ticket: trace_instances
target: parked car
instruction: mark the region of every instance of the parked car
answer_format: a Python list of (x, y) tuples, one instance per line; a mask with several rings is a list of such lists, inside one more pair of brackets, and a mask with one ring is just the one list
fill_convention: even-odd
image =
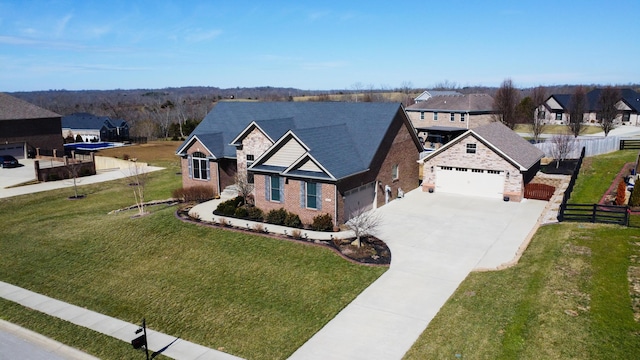
[(19, 164), (18, 160), (14, 157), (10, 155), (0, 155), (0, 159), (2, 167), (3, 168), (15, 167), (19, 166)]

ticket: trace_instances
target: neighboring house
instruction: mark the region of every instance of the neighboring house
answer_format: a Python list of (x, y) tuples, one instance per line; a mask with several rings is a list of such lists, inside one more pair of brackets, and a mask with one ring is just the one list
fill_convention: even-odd
[(468, 129), (484, 125), (493, 121), (493, 98), (485, 94), (473, 94), (465, 95), (460, 94), (456, 95), (444, 95), (432, 97), (425, 101), (420, 102), (407, 107), (406, 111), (421, 140), (427, 148), (436, 148), (446, 143)]
[(125, 120), (119, 119), (114, 120), (105, 116), (98, 116), (88, 113), (76, 113), (62, 117), (62, 135), (65, 139), (70, 137), (74, 139), (80, 134), (84, 142), (97, 141), (120, 141), (129, 139), (129, 125)]
[(265, 211), (282, 208), (299, 215), (303, 223), (311, 223), (316, 215), (330, 214), (336, 225), (343, 223), (358, 211), (378, 207), (398, 196), (399, 190), (409, 191), (418, 185), (418, 167), (416, 163), (421, 146), (402, 105), (392, 103), (292, 102), (220, 102), (176, 151), (182, 159), (183, 187), (203, 185), (212, 187), (217, 193), (235, 182), (234, 177), (237, 172), (246, 173), (254, 185), (255, 205)]
[(426, 101), (431, 98), (433, 97), (442, 96), (446, 96), (463, 95), (463, 94), (456, 91), (450, 90), (424, 90), (419, 96), (414, 99), (415, 103)]
[(55, 113), (6, 94), (0, 92), (0, 155), (11, 155), (19, 159), (23, 159), (30, 155), (35, 155), (38, 149), (43, 153), (51, 155), (56, 151), (60, 156), (64, 154), (63, 141), (60, 135), (61, 127), (61, 115)]
[(473, 196), (489, 197), (499, 199), (507, 198), (512, 201), (521, 201), (524, 196), (524, 186), (531, 181), (539, 169), (541, 159), (544, 153), (518, 135), (500, 122), (494, 122), (489, 124), (469, 130), (457, 138), (428, 155), (420, 161), (423, 165), (423, 191), (454, 193)]
[[(552, 94), (536, 111), (536, 115), (539, 119), (543, 119), (545, 123), (557, 125), (564, 125), (568, 123), (571, 106), (571, 94)], [(616, 105), (620, 113), (613, 122), (617, 125), (627, 125), (640, 126), (640, 93), (630, 89), (620, 89), (620, 98)], [(599, 124), (601, 119), (599, 113), (600, 109), (599, 100), (602, 89), (598, 88), (587, 92), (587, 108), (583, 118), (583, 123), (594, 124)]]

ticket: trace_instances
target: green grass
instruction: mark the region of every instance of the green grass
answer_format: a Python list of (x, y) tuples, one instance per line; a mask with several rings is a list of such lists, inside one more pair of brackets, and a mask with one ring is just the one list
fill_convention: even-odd
[[(569, 134), (569, 128), (565, 125), (545, 125), (544, 129), (543, 134)], [(600, 126), (586, 126), (584, 131), (581, 135), (595, 134), (603, 131)], [(522, 133), (531, 133), (530, 125), (526, 124), (516, 124), (514, 131)]]
[[(352, 265), (327, 249), (252, 235), (202, 227), (181, 222), (174, 217), (175, 207), (162, 206), (150, 208), (152, 215), (132, 219), (133, 211), (109, 215), (109, 211), (132, 205), (134, 201), (132, 190), (124, 180), (80, 187), (87, 199), (74, 201), (67, 200), (74, 190), (66, 189), (0, 200), (0, 212), (5, 215), (0, 227), (0, 280), (133, 323), (146, 316), (149, 328), (250, 359), (271, 359), (286, 358), (327, 322), (386, 269)], [(120, 352), (111, 357), (95, 351), (68, 334), (71, 328), (48, 324), (29, 311), (18, 312), (22, 325), (104, 358), (121, 359)], [(180, 177), (175, 174), (178, 167), (167, 163), (172, 168), (150, 174), (145, 200), (169, 198), (172, 190), (180, 186)], [(98, 337), (95, 342), (109, 346), (111, 340)]]
[(612, 183), (619, 172), (626, 163), (635, 161), (638, 153), (636, 150), (624, 150), (601, 155), (593, 157), (585, 158), (582, 166), (569, 202), (577, 204), (589, 204), (598, 203)]

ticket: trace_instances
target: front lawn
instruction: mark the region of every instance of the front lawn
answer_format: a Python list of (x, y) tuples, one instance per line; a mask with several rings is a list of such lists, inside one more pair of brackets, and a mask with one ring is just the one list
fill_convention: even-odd
[[(181, 222), (174, 215), (176, 208), (164, 205), (150, 208), (151, 215), (133, 219), (134, 211), (108, 215), (109, 211), (134, 204), (133, 191), (124, 180), (80, 187), (87, 199), (72, 201), (66, 199), (74, 190), (66, 189), (0, 200), (0, 213), (4, 214), (0, 229), (0, 280), (133, 323), (139, 323), (144, 316), (150, 328), (200, 344), (250, 359), (283, 359), (292, 353), (365, 288), (382, 274), (386, 268), (360, 266), (348, 262), (326, 249), (258, 236), (202, 227)], [(121, 359), (121, 354), (105, 355), (68, 336), (69, 327), (56, 324), (45, 330), (47, 322), (40, 320), (28, 310), (0, 303), (3, 308), (12, 307), (11, 314), (0, 311), (0, 317), (10, 320), (17, 318), (22, 325), (104, 358)], [(150, 174), (145, 200), (170, 198), (172, 190), (180, 186), (180, 176), (176, 175), (177, 165), (168, 158), (164, 162), (170, 169)], [(96, 343), (111, 342), (97, 336)], [(131, 349), (132, 358), (141, 355)]]
[[(557, 134), (570, 134), (568, 126), (564, 125), (545, 125), (543, 133), (552, 135)], [(601, 127), (592, 125), (590, 126), (585, 126), (584, 132), (580, 135), (586, 135), (599, 133), (603, 131)], [(531, 133), (531, 126), (527, 124), (516, 124), (514, 131), (521, 133)]]

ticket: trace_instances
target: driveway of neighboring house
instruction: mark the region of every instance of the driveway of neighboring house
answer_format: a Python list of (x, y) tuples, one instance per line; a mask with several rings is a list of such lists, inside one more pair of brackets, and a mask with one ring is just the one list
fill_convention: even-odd
[(34, 160), (30, 159), (18, 159), (21, 166), (14, 168), (0, 168), (0, 189), (20, 184), (31, 181), (36, 179), (35, 171), (34, 166)]
[(520, 203), (499, 201), (477, 197), (469, 197), (450, 194), (426, 193), (415, 190), (408, 193), (405, 198), (393, 201), (377, 210), (383, 217), (383, 224), (378, 235), (391, 249), (392, 257), (390, 269), (371, 285), (322, 329), (292, 355), (291, 359), (401, 359), (466, 276), (475, 269), (495, 269), (517, 258), (518, 249), (530, 239), (548, 202), (533, 200), (525, 200)]

